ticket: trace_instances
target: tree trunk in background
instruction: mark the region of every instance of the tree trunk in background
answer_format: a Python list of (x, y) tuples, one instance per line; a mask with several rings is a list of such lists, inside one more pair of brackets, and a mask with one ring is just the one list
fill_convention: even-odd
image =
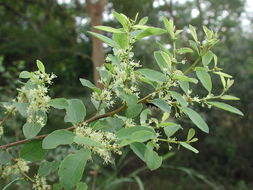
[[(104, 61), (104, 54), (103, 45), (102, 41), (94, 37), (92, 37), (92, 56), (93, 66), (94, 80), (95, 84), (97, 87), (101, 87), (101, 85), (102, 84), (98, 83), (99, 78), (100, 80), (98, 70), (97, 72), (96, 67), (98, 67), (102, 65)], [(91, 19), (91, 23), (92, 27), (98, 25), (102, 25), (103, 19), (103, 15), (105, 4), (105, 0), (100, 0), (95, 3), (92, 2), (92, 0), (86, 0), (87, 5), (88, 13)], [(93, 28), (92, 30), (93, 32), (102, 33), (102, 31), (97, 30)]]

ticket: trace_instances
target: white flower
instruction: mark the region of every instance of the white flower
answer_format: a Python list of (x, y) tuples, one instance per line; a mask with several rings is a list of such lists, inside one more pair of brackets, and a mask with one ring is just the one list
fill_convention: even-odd
[(47, 185), (46, 180), (44, 177), (41, 177), (37, 175), (35, 177), (35, 183), (33, 185), (33, 189), (36, 190), (51, 190), (51, 186), (49, 185)]

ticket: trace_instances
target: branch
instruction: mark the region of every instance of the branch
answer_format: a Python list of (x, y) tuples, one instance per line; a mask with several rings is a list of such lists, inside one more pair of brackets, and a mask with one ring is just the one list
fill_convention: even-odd
[(201, 59), (201, 56), (199, 56), (195, 62), (183, 73), (186, 75), (192, 71), (194, 69)]
[[(127, 105), (125, 104), (110, 112), (104, 113), (106, 114), (96, 115), (84, 121), (84, 123), (90, 123), (97, 120), (108, 117), (112, 116), (126, 109), (127, 107)], [(25, 139), (11, 143), (0, 146), (0, 150), (1, 149), (5, 150), (11, 147), (23, 144), (30, 141), (30, 140), (39, 139), (43, 139), (49, 135), (50, 134), (45, 134), (43, 135), (37, 136), (31, 139)], [(150, 94), (146, 96), (138, 101), (138, 103), (144, 103), (153, 96)], [(76, 127), (77, 126), (73, 126), (68, 128), (65, 130), (73, 131)]]

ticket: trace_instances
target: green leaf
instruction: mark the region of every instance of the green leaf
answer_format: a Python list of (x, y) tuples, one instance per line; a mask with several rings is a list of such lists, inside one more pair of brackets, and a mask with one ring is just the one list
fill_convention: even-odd
[(79, 181), (81, 180), (87, 160), (91, 158), (91, 154), (90, 150), (82, 149), (80, 150), (67, 156), (61, 163), (58, 171), (60, 184), (64, 187), (64, 189), (68, 190), (76, 186)]
[(117, 33), (123, 33), (125, 32), (120, 29), (113, 28), (108, 26), (94, 26), (94, 28), (100, 30), (108, 32)]
[(58, 109), (66, 109), (68, 106), (68, 101), (64, 98), (54, 98), (56, 99), (51, 99), (49, 103), (50, 106), (55, 108)]
[(80, 81), (82, 85), (91, 89), (96, 92), (101, 93), (101, 89), (98, 88), (92, 83), (88, 80), (81, 78), (80, 77)]
[(104, 42), (110, 46), (115, 48), (119, 48), (118, 44), (116, 42), (109, 38), (105, 36), (98, 33), (92, 32), (87, 32), (90, 34)]
[(199, 49), (197, 43), (191, 40), (189, 40), (189, 43), (192, 48), (198, 53), (198, 56), (200, 54)]
[(63, 188), (61, 184), (54, 184), (53, 186), (53, 190), (62, 190)]
[(36, 161), (41, 160), (45, 157), (48, 151), (43, 149), (42, 148), (42, 141), (40, 140), (33, 140), (25, 144), (22, 148), (20, 152), (20, 157), (28, 161), (32, 161), (32, 162)]
[(240, 98), (230, 95), (223, 95), (221, 98), (221, 99), (226, 100), (240, 100)]
[(167, 137), (169, 138), (175, 134), (179, 129), (182, 129), (182, 127), (178, 124), (170, 122), (166, 123), (163, 123), (158, 126), (167, 126), (165, 127), (164, 127), (164, 131)]
[(10, 162), (12, 158), (10, 154), (8, 152), (1, 150), (0, 151), (0, 165), (6, 164)]
[(209, 73), (203, 70), (197, 70), (196, 73), (197, 76), (200, 81), (207, 91), (210, 93), (212, 89), (212, 81), (210, 76)]
[(193, 50), (190, 48), (181, 48), (177, 50), (178, 54), (184, 54), (189, 53), (193, 53)]
[(185, 142), (180, 142), (180, 146), (181, 145), (187, 149), (188, 149), (194, 152), (195, 153), (199, 153), (199, 151), (193, 147), (189, 144), (188, 144)]
[(76, 187), (76, 190), (87, 190), (88, 188), (87, 184), (83, 183), (84, 182), (79, 182)]
[(116, 132), (116, 135), (119, 141), (120, 140), (131, 139), (133, 133), (137, 132), (138, 131), (147, 131), (151, 132), (155, 134), (155, 132), (153, 128), (146, 127), (142, 126), (136, 126), (128, 128), (123, 128)]
[(191, 128), (192, 129), (189, 129), (187, 137), (187, 141), (189, 141), (193, 138), (195, 134), (195, 130)]
[(137, 71), (139, 72), (144, 76), (151, 81), (160, 82), (166, 82), (167, 80), (165, 75), (164, 74), (154, 70), (150, 69), (138, 69)]
[(195, 125), (201, 130), (207, 133), (209, 133), (209, 129), (207, 124), (206, 123), (199, 114), (190, 108), (184, 107), (182, 109), (184, 113), (188, 115), (188, 116)]
[(153, 132), (147, 131), (137, 131), (133, 133), (132, 132), (131, 139), (135, 142), (144, 142), (151, 139), (155, 138), (156, 136)]
[(98, 142), (91, 139), (87, 137), (77, 136), (74, 137), (74, 142), (78, 144), (89, 146), (102, 147), (102, 145)]
[(213, 57), (213, 53), (211, 51), (207, 51), (204, 55), (203, 57), (202, 55), (202, 62), (204, 66), (207, 66), (211, 61)]
[(183, 97), (182, 95), (177, 92), (173, 91), (169, 91), (170, 93), (173, 97), (174, 98), (175, 98), (180, 105), (184, 107), (185, 107), (188, 105), (188, 101), (187, 103), (186, 101)]
[[(147, 26), (144, 27), (147, 28), (142, 31), (144, 32), (142, 32), (136, 36), (136, 40), (139, 40), (146, 37), (154, 35), (160, 35), (166, 33), (166, 30), (159, 28)], [(134, 26), (138, 28), (138, 26), (136, 25)], [(141, 26), (140, 24), (139, 26)]]
[(142, 110), (143, 106), (142, 104), (138, 104), (138, 98), (134, 95), (130, 95), (122, 93), (120, 94), (122, 95), (120, 95), (123, 100), (127, 103), (126, 116), (129, 118), (134, 118), (138, 116)]
[(130, 146), (130, 147), (133, 151), (139, 158), (145, 162), (144, 156), (146, 148), (145, 144), (143, 143), (137, 142), (133, 142), (135, 143), (131, 143)]
[(82, 101), (78, 99), (71, 99), (69, 100), (68, 101), (68, 107), (66, 109), (66, 115), (64, 119), (65, 122), (78, 123), (83, 121), (86, 115), (86, 109)]
[(159, 99), (155, 99), (150, 102), (152, 103), (156, 106), (158, 107), (163, 111), (169, 113), (171, 112), (171, 109), (167, 102), (163, 101), (165, 100)]
[(27, 117), (27, 109), (29, 105), (29, 103), (25, 103), (17, 102), (18, 103), (14, 103), (14, 104), (16, 108), (20, 114), (21, 116), (26, 117)]
[(162, 157), (161, 157), (153, 150), (153, 146), (149, 144), (148, 142), (147, 147), (144, 154), (144, 158), (147, 165), (150, 170), (154, 170), (159, 168), (161, 166), (162, 162)]
[(145, 25), (147, 23), (148, 19), (147, 15), (146, 17), (144, 17), (139, 21), (138, 25)]
[(217, 72), (214, 72), (214, 73), (223, 77), (230, 78), (232, 78), (232, 76), (226, 73), (220, 72), (221, 71)]
[(169, 22), (167, 18), (163, 16), (162, 18), (163, 20), (164, 25), (170, 35), (172, 39), (175, 39), (175, 35), (174, 31), (175, 29), (173, 20), (169, 20)]
[(127, 17), (123, 14), (120, 14), (116, 12), (111, 13), (113, 14), (115, 18), (119, 21), (125, 30), (127, 29), (128, 25), (129, 22)]
[(208, 102), (208, 104), (212, 105), (218, 108), (231, 112), (239, 115), (244, 116), (244, 114), (238, 109), (230, 105), (220, 102)]
[(189, 82), (185, 81), (181, 81), (179, 80), (178, 82), (180, 87), (185, 93), (186, 94), (188, 95), (189, 93)]
[(51, 162), (47, 161), (43, 161), (40, 165), (40, 166), (38, 170), (39, 177), (40, 176), (45, 177), (49, 175), (51, 173), (55, 172), (58, 168), (60, 163), (56, 161)]
[(122, 49), (126, 49), (128, 47), (129, 43), (129, 38), (128, 34), (124, 33), (114, 33), (113, 37), (114, 39), (117, 43)]
[(210, 39), (212, 39), (214, 33), (212, 33), (214, 32), (210, 30), (205, 26), (202, 27), (205, 33), (207, 38)]
[(148, 109), (146, 109), (142, 111), (140, 115), (140, 123), (143, 124), (146, 122), (148, 115), (152, 114), (150, 113), (152, 112)]
[[(154, 54), (155, 59), (162, 72), (169, 71), (170, 73), (171, 69), (171, 61), (169, 56), (167, 56), (165, 55), (167, 54), (161, 51), (155, 51)], [(167, 57), (167, 59), (165, 58)]]
[(194, 27), (191, 25), (189, 25), (189, 28), (192, 36), (195, 42), (199, 42), (198, 41), (196, 30), (195, 27)]
[(42, 145), (43, 149), (51, 149), (55, 148), (59, 145), (72, 144), (74, 139), (75, 135), (74, 133), (63, 129), (59, 129), (61, 130), (56, 130), (49, 134), (43, 141)]
[(33, 123), (28, 123), (28, 122), (24, 124), (23, 128), (23, 132), (24, 136), (28, 139), (35, 137), (40, 131), (42, 128), (40, 124), (32, 122)]
[(198, 83), (198, 80), (197, 79), (188, 77), (184, 75), (175, 75), (174, 78), (175, 79), (182, 81), (189, 82), (196, 84)]
[(32, 75), (33, 74), (27, 71), (22, 71), (19, 76), (19, 78), (23, 78), (26, 79), (31, 78)]
[(36, 63), (39, 70), (40, 71), (43, 73), (45, 73), (45, 68), (43, 64), (40, 60), (36, 60)]

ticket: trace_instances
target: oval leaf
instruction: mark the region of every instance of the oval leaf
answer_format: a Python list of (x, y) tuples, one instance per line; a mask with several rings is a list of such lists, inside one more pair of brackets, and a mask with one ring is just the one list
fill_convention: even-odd
[(59, 145), (68, 144), (72, 144), (73, 142), (74, 137), (75, 137), (74, 133), (71, 132), (63, 129), (59, 130), (56, 130), (47, 136), (43, 141), (42, 145), (43, 149), (51, 149), (55, 148)]
[(188, 115), (188, 116), (195, 125), (201, 130), (207, 133), (209, 133), (209, 129), (207, 124), (206, 123), (198, 113), (191, 109), (186, 107), (183, 107), (182, 109), (184, 113)]
[(86, 109), (82, 101), (78, 99), (70, 99), (72, 100), (68, 100), (68, 107), (66, 109), (66, 115), (64, 119), (65, 122), (78, 123), (83, 121), (86, 115)]
[(40, 140), (34, 140), (25, 144), (22, 148), (20, 153), (20, 157), (26, 160), (30, 161), (34, 161), (41, 160), (46, 156), (47, 152), (47, 150), (42, 149), (42, 141)]

